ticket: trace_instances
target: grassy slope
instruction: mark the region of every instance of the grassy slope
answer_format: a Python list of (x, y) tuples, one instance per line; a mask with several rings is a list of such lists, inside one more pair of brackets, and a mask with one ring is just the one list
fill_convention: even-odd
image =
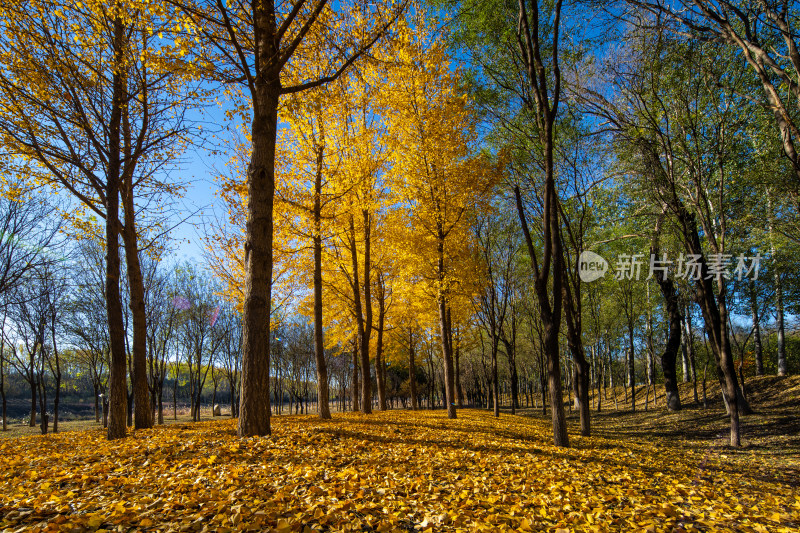
[[(637, 387), (636, 412), (632, 412), (630, 402), (621, 386), (616, 388), (616, 403), (611, 388), (602, 400), (600, 413), (597, 409), (596, 391), (593, 390), (591, 418), (593, 435), (635, 442), (658, 442), (670, 446), (695, 449), (707, 449), (719, 454), (724, 454), (728, 463), (743, 464), (755, 461), (766, 475), (800, 484), (800, 376), (779, 377), (765, 376), (747, 378), (745, 391), (755, 413), (741, 418), (742, 430), (742, 447), (737, 450), (728, 449), (729, 418), (726, 414), (718, 383), (709, 380), (707, 384), (707, 408), (702, 408), (702, 387), (698, 384), (699, 405), (695, 404), (692, 383), (683, 383), (679, 385), (683, 407), (682, 411), (671, 413), (666, 411), (662, 385), (657, 387), (657, 406), (653, 406), (652, 387), (650, 393), (648, 410), (644, 410), (646, 387)], [(569, 432), (580, 432), (577, 411), (568, 412)], [(549, 421), (549, 414), (543, 415), (540, 409), (521, 409), (521, 414)]]

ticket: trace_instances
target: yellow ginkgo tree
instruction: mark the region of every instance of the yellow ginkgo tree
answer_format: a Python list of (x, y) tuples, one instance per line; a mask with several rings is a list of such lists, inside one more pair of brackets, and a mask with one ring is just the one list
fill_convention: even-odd
[(344, 116), (341, 142), (342, 152), (341, 178), (343, 189), (347, 191), (337, 211), (337, 230), (330, 249), (337, 276), (331, 280), (340, 296), (348, 300), (356, 328), (352, 335), (358, 347), (358, 363), (361, 369), (360, 390), (360, 408), (365, 413), (371, 413), (372, 395), (370, 364), (370, 350), (374, 321), (373, 285), (381, 267), (376, 262), (375, 245), (379, 242), (380, 222), (383, 212), (387, 207), (385, 130), (383, 120), (375, 111), (376, 90), (373, 64), (366, 64), (354, 75), (354, 79), (344, 96)]
[(477, 116), (468, 97), (460, 88), (462, 84), (460, 72), (447, 53), (443, 38), (434, 36), (421, 20), (400, 27), (392, 52), (395, 59), (387, 62), (386, 83), (382, 90), (386, 106), (387, 127), (389, 131), (392, 173), (398, 183), (393, 189), (396, 200), (403, 208), (409, 231), (407, 252), (429, 283), (435, 302), (444, 367), (446, 400), (449, 418), (456, 418), (456, 395), (451, 312), (452, 300), (461, 289), (459, 262), (469, 256), (465, 248), (469, 241), (469, 218), (489, 196), (495, 172), (487, 159), (475, 153), (474, 140), (476, 136)]
[[(346, 151), (343, 142), (346, 138), (349, 75), (327, 86), (317, 88), (301, 96), (295, 95), (287, 99), (283, 116), (288, 126), (279, 134), (278, 205), (282, 207), (283, 238), (296, 244), (296, 259), (290, 264), (295, 276), (311, 287), (311, 310), (314, 326), (314, 347), (317, 375), (318, 399), (318, 413), (321, 419), (330, 419), (328, 376), (323, 331), (323, 243), (329, 236), (336, 213), (336, 205), (349, 194), (350, 186), (344, 179), (342, 168)], [(311, 241), (312, 257), (308, 257), (307, 241)]]

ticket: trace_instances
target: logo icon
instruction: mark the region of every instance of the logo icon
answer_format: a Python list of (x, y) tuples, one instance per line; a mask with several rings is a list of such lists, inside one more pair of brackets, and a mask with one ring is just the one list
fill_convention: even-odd
[(579, 272), (579, 276), (582, 281), (587, 283), (602, 278), (608, 270), (608, 263), (602, 256), (590, 251), (583, 251), (580, 255), (578, 260)]

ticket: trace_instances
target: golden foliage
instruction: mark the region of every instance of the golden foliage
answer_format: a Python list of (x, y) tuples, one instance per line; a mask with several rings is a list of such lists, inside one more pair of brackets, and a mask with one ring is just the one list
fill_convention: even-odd
[(747, 467), (729, 468), (712, 452), (601, 438), (576, 438), (576, 448), (567, 450), (550, 445), (550, 426), (544, 421), (510, 416), (495, 420), (489, 413), (462, 410), (458, 420), (447, 420), (444, 412), (382, 412), (370, 416), (338, 415), (334, 422), (322, 423), (310, 416), (276, 417), (273, 435), (264, 438), (236, 439), (232, 420), (136, 431), (128, 440), (107, 442), (100, 430), (3, 441), (0, 446), (0, 529), (33, 531), (112, 530), (118, 527), (154, 531), (411, 531), (724, 531), (795, 532), (800, 511), (800, 494), (793, 484), (761, 480)]
[[(486, 201), (498, 174), (486, 157), (477, 153), (474, 144), (478, 115), (462, 89), (462, 73), (447, 54), (444, 39), (422, 23), (402, 19), (395, 39), (375, 46), (373, 58), (366, 58), (340, 79), (324, 87), (283, 98), (279, 112), (281, 124), (277, 137), (274, 252), (277, 274), (272, 288), (296, 298), (296, 310), (311, 316), (313, 279), (312, 238), (318, 231), (322, 241), (323, 310), (326, 347), (346, 349), (356, 332), (352, 250), (354, 246), (362, 293), (366, 282), (371, 286), (374, 298), (382, 282), (387, 299), (386, 329), (413, 324), (434, 328), (437, 318), (436, 299), (441, 289), (452, 306), (467, 305), (471, 284), (470, 222), (477, 212), (489, 208)], [(216, 273), (227, 281), (226, 296), (242, 305), (244, 208), (247, 198), (242, 161), (246, 161), (250, 142), (242, 135), (230, 164), (232, 178), (220, 178), (221, 198), (228, 209), (229, 227), (213, 236), (208, 248)], [(314, 76), (324, 58), (309, 54), (292, 66), (292, 83)], [(370, 278), (364, 281), (365, 241), (370, 240)], [(319, 182), (320, 220), (318, 229), (313, 214), (317, 178)], [(441, 240), (445, 263), (439, 272), (437, 246)], [(373, 313), (377, 316), (377, 301), (372, 301)], [(308, 39), (320, 38), (312, 32)]]

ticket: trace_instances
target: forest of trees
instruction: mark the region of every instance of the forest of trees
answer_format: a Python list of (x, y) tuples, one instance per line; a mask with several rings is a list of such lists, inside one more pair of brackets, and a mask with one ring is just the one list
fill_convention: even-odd
[[(569, 447), (565, 409), (579, 412), (581, 435), (591, 435), (592, 410), (607, 409), (607, 389), (622, 385), (633, 409), (682, 409), (679, 382), (692, 382), (694, 403), (704, 405), (707, 380), (721, 387), (735, 447), (750, 411), (744, 377), (798, 372), (800, 361), (797, 330), (800, 185), (799, 7), (794, 3), (680, 0), (674, 2), (450, 1), (428, 5), (391, 0), (370, 3), (299, 0), (294, 2), (88, 1), (30, 0), (0, 7), (0, 322), (0, 390), (5, 430), (7, 397), (30, 398), (30, 424), (56, 431), (61, 398), (86, 398), (113, 439), (158, 424), (185, 404), (196, 421), (202, 405), (228, 402), (240, 436), (269, 434), (271, 414), (312, 412), (325, 419), (337, 410), (446, 409), (450, 419), (468, 405), (494, 411), (536, 408), (551, 414), (554, 444)], [(181, 172), (204, 150), (221, 162), (214, 172), (218, 216), (205, 220), (203, 262), (174, 261), (174, 228), (189, 216), (179, 202), (188, 185)]]

